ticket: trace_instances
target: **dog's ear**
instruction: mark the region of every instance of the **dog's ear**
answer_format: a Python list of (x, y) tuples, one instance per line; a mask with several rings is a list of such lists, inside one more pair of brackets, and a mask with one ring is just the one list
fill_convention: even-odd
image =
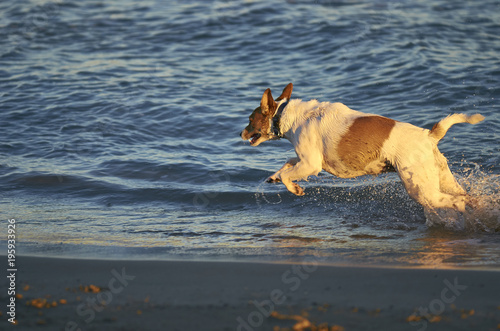
[(266, 89), (262, 97), (261, 102), (261, 106), (262, 114), (266, 115), (270, 112), (275, 110), (277, 105), (277, 104), (274, 100), (271, 93), (271, 92), (270, 88)]
[(278, 98), (277, 101), (281, 100), (285, 98), (288, 100), (292, 99), (291, 98), (293, 88), (293, 84), (291, 83), (289, 83), (284, 89), (282, 93)]

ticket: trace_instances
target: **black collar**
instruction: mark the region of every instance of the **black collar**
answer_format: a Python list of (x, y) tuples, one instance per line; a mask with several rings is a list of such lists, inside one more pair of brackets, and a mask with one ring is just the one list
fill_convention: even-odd
[(284, 101), (286, 102), (281, 103), (276, 112), (273, 118), (272, 123), (272, 130), (273, 134), (279, 138), (282, 138), (283, 136), (280, 129), (280, 122), (282, 113), (284, 109), (288, 104), (289, 100)]

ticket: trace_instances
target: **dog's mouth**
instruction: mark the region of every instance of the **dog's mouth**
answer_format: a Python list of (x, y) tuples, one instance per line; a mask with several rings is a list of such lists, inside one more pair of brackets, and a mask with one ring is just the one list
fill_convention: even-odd
[(250, 139), (250, 144), (252, 145), (256, 143), (257, 141), (261, 136), (261, 134), (259, 133), (257, 133), (253, 135)]

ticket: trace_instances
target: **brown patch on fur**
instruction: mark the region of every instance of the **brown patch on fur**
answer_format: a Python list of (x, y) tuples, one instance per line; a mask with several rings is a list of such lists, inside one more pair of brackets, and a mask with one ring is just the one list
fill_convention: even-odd
[(264, 93), (262, 98), (261, 101), (260, 107), (262, 111), (262, 114), (267, 115), (268, 115), (268, 112), (273, 117), (277, 106), (277, 104), (273, 98), (271, 92), (272, 91), (268, 88)]
[[(245, 129), (240, 134), (243, 140), (252, 139), (252, 144), (262, 137), (267, 140), (273, 138), (274, 136), (271, 131), (270, 124), (274, 115), (276, 114), (277, 108), (277, 103), (272, 96), (271, 90), (268, 87), (265, 91), (261, 99), (260, 107), (256, 108), (249, 117), (249, 123)], [(293, 88), (293, 84), (289, 83), (285, 88), (277, 101), (286, 98), (288, 101), (291, 97)]]
[(357, 118), (349, 128), (348, 132), (341, 138), (338, 148), (338, 154), (343, 163), (352, 169), (362, 171), (370, 163), (380, 158), (380, 152), (384, 143), (388, 138), (396, 122), (391, 119), (379, 116), (365, 116)]
[(257, 107), (250, 116), (248, 126), (244, 130), (241, 135), (244, 140), (248, 140), (255, 134), (261, 134), (267, 132), (269, 129), (269, 113), (267, 116), (262, 114), (262, 110), (261, 107)]
[(289, 83), (284, 89), (281, 95), (276, 99), (277, 101), (281, 100), (285, 98), (288, 100), (292, 99), (291, 98), (292, 93), (293, 89), (293, 84), (291, 83)]

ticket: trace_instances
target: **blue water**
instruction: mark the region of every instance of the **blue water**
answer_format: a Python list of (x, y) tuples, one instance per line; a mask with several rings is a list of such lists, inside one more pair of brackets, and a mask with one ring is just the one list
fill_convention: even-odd
[[(496, 1), (377, 0), (295, 1), (36, 1), (20, 0), (0, 2), (0, 208), (2, 217), (1, 242), (5, 243), (8, 219), (16, 218), (17, 254), (98, 258), (265, 260), (290, 261), (313, 255), (326, 263), (439, 267), (500, 267), (500, 113), (500, 3)], [(478, 125), (455, 125), (439, 145), (457, 178), (481, 204), (480, 210), (437, 224), (428, 221), (422, 208), (408, 197), (396, 174), (344, 180), (322, 173), (305, 183), (306, 196), (296, 198), (282, 186), (262, 182), (295, 153), (288, 141), (271, 141), (254, 148), (238, 136), (268, 86), (277, 96), (288, 82), (294, 82), (294, 98), (342, 102), (356, 110), (375, 113), (428, 128), (451, 112), (482, 113), (487, 119)]]

